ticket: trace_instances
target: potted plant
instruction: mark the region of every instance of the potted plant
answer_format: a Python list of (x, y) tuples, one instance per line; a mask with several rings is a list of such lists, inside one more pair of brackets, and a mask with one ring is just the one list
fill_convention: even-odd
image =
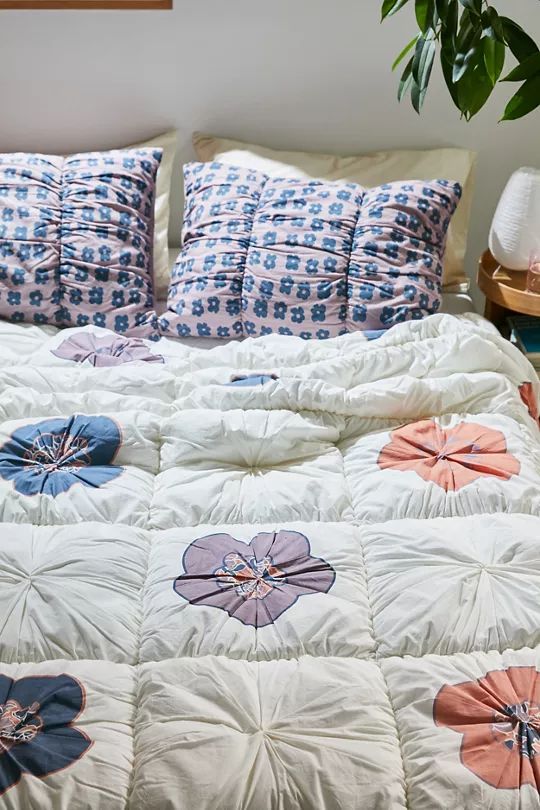
[[(521, 83), (506, 107), (502, 120), (513, 120), (527, 115), (540, 106), (540, 51), (535, 42), (520, 25), (508, 17), (499, 15), (498, 11), (485, 0), (385, 0), (382, 4), (382, 20), (386, 19), (407, 7), (415, 11), (418, 32), (402, 51), (394, 62), (393, 69), (407, 60), (400, 80), (398, 95), (399, 101), (409, 93), (414, 108), (419, 113), (424, 102), (438, 51), (446, 85), (454, 103), (465, 119), (469, 120), (482, 109), (499, 81)], [(509, 52), (519, 63), (502, 79), (504, 67)]]

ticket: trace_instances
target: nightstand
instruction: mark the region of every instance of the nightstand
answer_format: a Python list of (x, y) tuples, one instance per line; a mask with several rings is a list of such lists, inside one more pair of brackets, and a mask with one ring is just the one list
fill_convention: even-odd
[[(506, 321), (507, 316), (513, 313), (518, 313), (540, 318), (540, 295), (528, 292), (526, 288), (527, 272), (523, 271), (511, 271), (501, 267), (488, 250), (480, 258), (477, 280), (479, 287), (486, 297), (484, 316), (496, 326), (504, 337), (509, 337), (509, 331)], [(540, 378), (540, 369), (537, 374)]]
[(486, 297), (486, 302), (484, 315), (489, 320), (501, 331), (503, 335), (508, 336), (508, 330), (506, 326), (506, 318), (509, 314), (518, 313), (540, 318), (540, 295), (526, 291), (527, 273), (524, 271), (511, 271), (501, 267), (488, 250), (480, 258), (477, 281), (480, 289)]

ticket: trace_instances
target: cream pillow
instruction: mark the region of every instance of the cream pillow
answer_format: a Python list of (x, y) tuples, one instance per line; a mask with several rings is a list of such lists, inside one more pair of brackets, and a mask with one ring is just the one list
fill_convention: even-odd
[(468, 288), (468, 280), (464, 268), (464, 263), (473, 193), (476, 158), (476, 153), (464, 149), (452, 148), (425, 150), (399, 150), (348, 157), (302, 152), (279, 151), (256, 145), (194, 133), (193, 142), (198, 158), (203, 161), (217, 161), (255, 169), (272, 176), (321, 178), (332, 180), (346, 180), (370, 187), (398, 180), (419, 180), (446, 179), (457, 181), (462, 185), (463, 195), (449, 229), (444, 264), (443, 284), (446, 291), (460, 291)]
[(129, 148), (161, 148), (163, 152), (160, 166), (158, 170), (156, 184), (154, 232), (154, 249), (153, 256), (155, 295), (159, 298), (166, 298), (170, 277), (170, 271), (168, 249), (169, 209), (172, 170), (177, 148), (177, 131), (171, 131), (146, 141), (133, 144)]

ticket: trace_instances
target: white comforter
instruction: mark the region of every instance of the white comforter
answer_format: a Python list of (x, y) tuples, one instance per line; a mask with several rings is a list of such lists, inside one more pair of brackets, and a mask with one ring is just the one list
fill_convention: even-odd
[[(540, 435), (533, 414), (540, 387), (529, 363), (480, 318), (440, 316), (396, 327), (370, 344), (357, 334), (318, 344), (291, 338), (262, 338), (207, 351), (191, 350), (166, 340), (147, 346), (159, 359), (101, 367), (67, 358), (71, 345), (93, 329), (62, 331), (0, 323), (0, 807), (18, 810), (353, 810), (484, 808), (540, 808)], [(232, 375), (278, 375), (254, 386), (229, 386)], [(93, 330), (103, 345), (110, 339), (104, 330)]]

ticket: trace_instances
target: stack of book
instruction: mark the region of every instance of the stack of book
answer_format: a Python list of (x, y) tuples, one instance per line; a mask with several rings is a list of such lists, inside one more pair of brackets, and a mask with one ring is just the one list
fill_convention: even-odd
[(510, 339), (527, 357), (537, 371), (540, 371), (540, 318), (523, 315), (515, 315), (508, 318), (508, 322), (510, 329)]

